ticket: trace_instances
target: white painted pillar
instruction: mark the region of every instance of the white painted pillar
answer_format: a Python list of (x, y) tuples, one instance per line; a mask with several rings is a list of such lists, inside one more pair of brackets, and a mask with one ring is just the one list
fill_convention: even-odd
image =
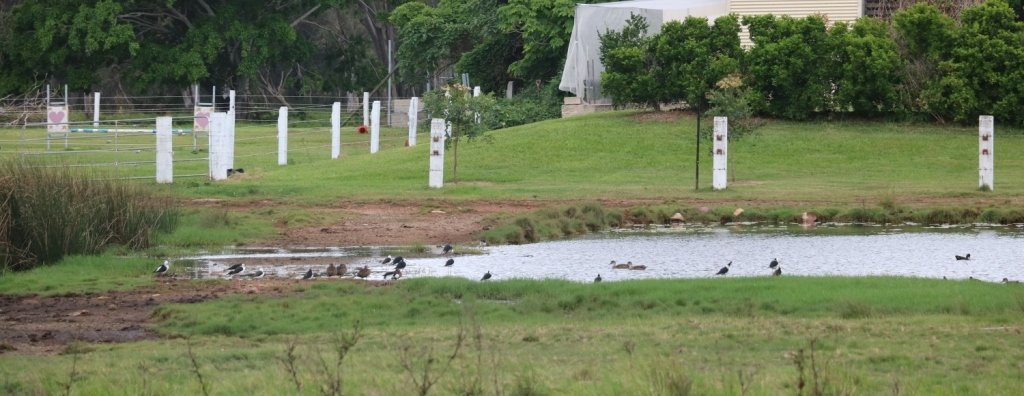
[(380, 137), (380, 101), (375, 101), (372, 103), (371, 118), (371, 123), (370, 152), (371, 154), (379, 151)]
[(334, 102), (332, 106), (331, 121), (331, 158), (335, 159), (339, 158), (341, 151), (341, 102)]
[(444, 158), (444, 152), (446, 133), (446, 122), (442, 119), (435, 118), (431, 120), (430, 139), (430, 148), (428, 186), (431, 188), (441, 188), (443, 184)]
[(156, 183), (173, 183), (173, 162), (172, 139), (172, 117), (157, 117), (156, 122)]
[(713, 190), (722, 190), (727, 188), (728, 129), (728, 122), (727, 117), (714, 117), (713, 142)]
[(509, 81), (507, 82), (506, 93), (506, 97), (507, 99), (511, 99), (513, 97), (514, 93), (514, 83), (513, 81)]
[(984, 188), (986, 187), (990, 190), (994, 190), (994, 117), (990, 115), (979, 116), (979, 188)]
[(209, 136), (208, 140), (209, 144), (208, 154), (209, 162), (209, 177), (215, 181), (227, 179), (227, 168), (224, 163), (224, 144), (226, 129), (228, 128), (227, 113), (215, 112), (210, 115)]
[(418, 97), (412, 97), (409, 102), (408, 117), (408, 132), (407, 145), (411, 147), (416, 145), (416, 138), (418, 118), (418, 107), (419, 101)]
[(278, 165), (286, 165), (287, 161), (288, 139), (287, 140), (288, 126), (288, 107), (279, 107), (279, 114), (277, 126), (278, 132)]
[(481, 95), (481, 87), (479, 86), (475, 86), (473, 89), (473, 96), (476, 97), (477, 97)]
[(229, 90), (229, 108), (227, 114), (227, 122), (228, 124), (224, 141), (225, 149), (224, 153), (225, 157), (225, 167), (229, 169), (234, 169), (235, 129), (235, 90)]
[(370, 96), (369, 92), (363, 92), (363, 121), (362, 125), (368, 126), (370, 122), (369, 120), (370, 114), (369, 106), (370, 106), (369, 102)]
[(93, 127), (98, 129), (99, 125), (100, 104), (101, 94), (100, 92), (94, 92), (93, 115)]

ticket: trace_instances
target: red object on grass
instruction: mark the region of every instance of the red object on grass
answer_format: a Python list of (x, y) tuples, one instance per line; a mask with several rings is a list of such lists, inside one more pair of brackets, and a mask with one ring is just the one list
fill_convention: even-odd
[(357, 128), (358, 133), (363, 134), (367, 133), (368, 131), (368, 127), (365, 125), (359, 125)]

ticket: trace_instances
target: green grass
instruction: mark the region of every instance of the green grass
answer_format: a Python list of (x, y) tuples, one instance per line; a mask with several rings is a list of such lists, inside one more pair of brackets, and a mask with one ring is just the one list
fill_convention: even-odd
[(153, 258), (127, 258), (108, 255), (98, 255), (96, 256), (69, 256), (54, 264), (37, 267), (27, 271), (11, 272), (0, 275), (0, 294), (39, 294), (46, 295), (72, 293), (89, 293), (116, 290), (127, 290), (152, 283), (155, 279), (152, 273), (161, 261)]
[(463, 279), (411, 279), (389, 288), (369, 287), (348, 282), (316, 282), (290, 297), (280, 298), (239, 296), (198, 304), (163, 306), (158, 311), (161, 331), (175, 335), (215, 335), (238, 336), (310, 333), (329, 331), (344, 323), (359, 321), (365, 325), (386, 327), (455, 324), (462, 309), (454, 300), (477, 300), (477, 314), (484, 323), (538, 323), (563, 320), (600, 320), (610, 316), (642, 319), (663, 316), (719, 315), (734, 317), (780, 316), (809, 318), (842, 317), (854, 318), (928, 314), (948, 314), (974, 316), (1020, 317), (1024, 312), (1024, 289), (978, 282), (955, 282), (924, 279), (875, 277), (847, 278), (784, 277), (780, 278), (653, 280), (583, 284), (554, 280), (514, 280), (481, 284)]
[[(163, 308), (157, 314), (162, 331), (189, 336), (128, 344), (76, 344), (68, 348), (80, 357), (74, 392), (88, 394), (198, 393), (199, 387), (186, 351), (188, 342), (193, 343), (196, 361), (213, 394), (279, 394), (295, 392), (282, 362), (288, 344), (295, 342), (296, 365), (304, 394), (317, 394), (324, 383), (318, 356), (333, 364), (333, 334), (348, 332), (356, 319), (363, 322), (363, 335), (343, 364), (344, 390), (352, 394), (411, 394), (415, 388), (402, 366), (403, 349), (415, 366), (432, 356), (439, 363), (451, 352), (460, 321), (466, 325), (467, 339), (449, 372), (438, 381), (434, 394), (462, 393), (476, 380), (485, 393), (614, 395), (621, 394), (675, 394), (670, 389), (688, 389), (693, 394), (795, 394), (800, 375), (794, 362), (803, 350), (807, 395), (815, 384), (829, 394), (891, 394), (896, 386), (902, 394), (1016, 394), (1022, 390), (1024, 349), (1017, 333), (1024, 324), (1024, 288), (978, 282), (893, 278), (789, 278), (770, 279), (666, 280), (577, 284), (558, 281), (510, 281), (478, 283), (454, 279), (411, 279), (390, 287), (371, 287), (345, 282), (316, 282), (294, 296), (279, 299), (250, 296)], [(73, 356), (24, 356), (0, 354), (0, 388), (9, 393), (59, 393), (70, 372)], [(814, 344), (816, 376), (810, 370), (811, 340)]]
[[(405, 199), (442, 198), (465, 199), (539, 198), (554, 199), (689, 198), (821, 203), (826, 202), (850, 206), (889, 200), (898, 203), (923, 197), (1012, 199), (1024, 193), (1024, 157), (1012, 154), (1024, 150), (1024, 137), (1020, 130), (999, 127), (996, 186), (994, 193), (977, 190), (977, 128), (923, 124), (872, 122), (802, 122), (770, 121), (757, 132), (729, 146), (736, 180), (727, 191), (712, 193), (710, 150), (702, 150), (701, 191), (693, 191), (694, 118), (685, 116), (676, 121), (639, 121), (632, 112), (612, 112), (537, 123), (489, 132), (490, 138), (460, 145), (460, 182), (435, 191), (427, 188), (427, 129), (421, 126), (418, 146), (403, 148), (406, 132), (403, 128), (384, 128), (381, 153), (368, 155), (368, 136), (356, 134), (350, 126), (343, 129), (343, 154), (340, 160), (329, 160), (329, 133), (326, 124), (294, 123), (292, 130), (292, 165), (276, 166), (276, 131), (273, 124), (240, 124), (237, 134), (235, 166), (245, 168), (247, 174), (230, 181), (211, 183), (202, 178), (179, 178), (169, 190), (186, 197), (290, 200), (308, 203), (321, 203), (338, 198), (371, 199)], [(206, 152), (191, 154), (191, 136), (175, 137), (175, 160), (201, 159)], [(78, 135), (83, 140), (71, 142), (75, 149), (111, 147), (110, 136)], [(180, 163), (175, 174), (206, 174), (205, 161)], [(122, 137), (123, 148), (151, 147), (152, 136)], [(119, 161), (152, 160), (152, 152), (121, 150)], [(124, 175), (152, 176), (151, 164), (119, 168)], [(98, 161), (112, 161), (110, 153), (96, 154)], [(446, 177), (451, 178), (451, 158), (448, 152)], [(42, 143), (36, 142), (25, 150), (40, 150)], [(26, 134), (37, 137), (43, 132), (29, 129)], [(67, 157), (89, 159), (89, 153)], [(5, 152), (15, 152), (5, 144)], [(19, 135), (6, 136), (17, 141)]]
[(233, 245), (271, 237), (276, 234), (273, 219), (267, 217), (266, 212), (258, 213), (235, 212), (224, 209), (190, 209), (183, 214), (179, 225), (171, 232), (160, 234), (157, 239), (163, 249), (172, 248), (196, 249), (201, 248), (218, 248), (228, 245)]

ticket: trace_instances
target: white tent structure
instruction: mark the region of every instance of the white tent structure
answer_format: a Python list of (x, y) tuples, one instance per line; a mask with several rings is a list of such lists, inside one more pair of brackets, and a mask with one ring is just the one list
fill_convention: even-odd
[(670, 21), (680, 21), (689, 16), (705, 17), (711, 20), (729, 13), (729, 0), (633, 0), (598, 4), (580, 4), (576, 6), (574, 24), (570, 39), (566, 61), (559, 86), (560, 90), (573, 93), (585, 103), (596, 104), (610, 103), (610, 99), (601, 94), (600, 77), (605, 68), (600, 61), (600, 45), (599, 34), (604, 34), (607, 30), (618, 31), (624, 27), (632, 13), (645, 17), (648, 23), (648, 34), (653, 35), (659, 33), (663, 24)]

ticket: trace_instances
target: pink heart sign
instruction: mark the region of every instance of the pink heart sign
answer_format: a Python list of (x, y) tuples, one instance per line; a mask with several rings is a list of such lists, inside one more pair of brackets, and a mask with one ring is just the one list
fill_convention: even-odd
[(48, 113), (48, 117), (51, 123), (59, 123), (63, 121), (65, 117), (65, 113), (62, 111), (51, 111)]
[(209, 121), (209, 113), (198, 113), (195, 118), (196, 124), (201, 127), (205, 127), (208, 125)]

